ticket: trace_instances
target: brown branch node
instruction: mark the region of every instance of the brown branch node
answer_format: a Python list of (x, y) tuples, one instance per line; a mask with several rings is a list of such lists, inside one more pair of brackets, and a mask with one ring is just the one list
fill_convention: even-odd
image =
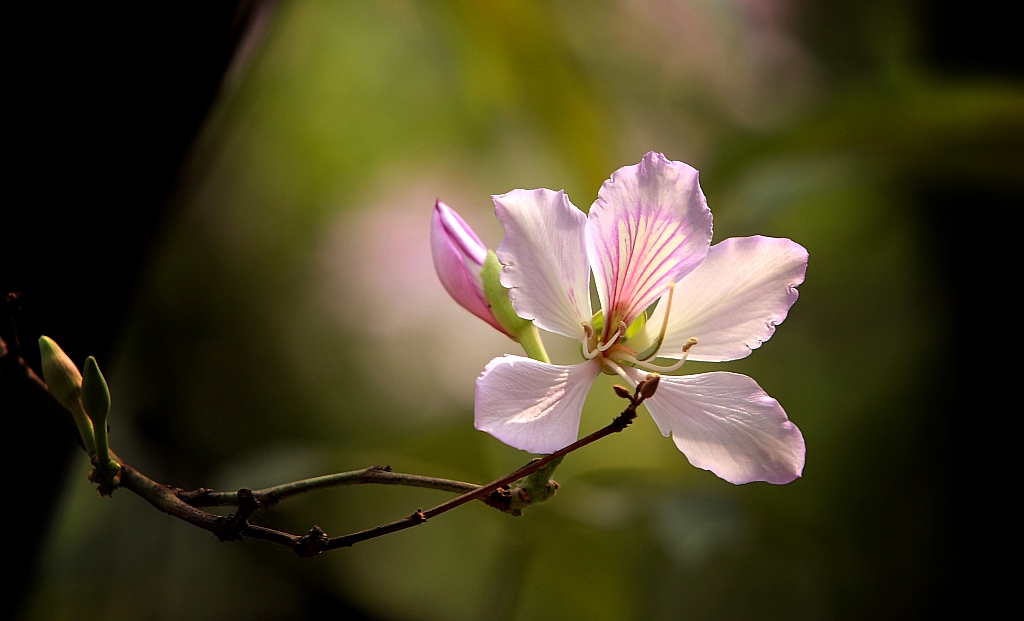
[(240, 540), (245, 529), (248, 524), (248, 520), (255, 511), (260, 508), (260, 504), (250, 489), (242, 488), (237, 491), (238, 508), (236, 512), (224, 517), (217, 519), (214, 525), (214, 534), (222, 541), (229, 541)]
[(173, 491), (179, 499), (193, 506), (203, 506), (202, 499), (207, 497), (215, 491), (213, 489), (201, 487), (195, 490), (187, 491), (181, 488), (173, 488)]
[(636, 417), (636, 404), (629, 406), (629, 407), (613, 420), (612, 425), (617, 433), (618, 432), (623, 430), (631, 424)]
[(326, 532), (315, 524), (309, 531), (295, 542), (293, 549), (300, 558), (307, 558), (318, 555), (326, 549), (329, 541), (329, 538)]

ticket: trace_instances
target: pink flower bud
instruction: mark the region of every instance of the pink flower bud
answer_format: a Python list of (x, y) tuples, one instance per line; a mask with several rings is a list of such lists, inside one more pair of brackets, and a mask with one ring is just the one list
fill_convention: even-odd
[(438, 199), (433, 211), (431, 225), (431, 241), (433, 262), (439, 279), (446, 290), (456, 302), (503, 333), (508, 334), (501, 326), (490, 309), (485, 296), (482, 277), (482, 270), (488, 251), (481, 240), (458, 214)]

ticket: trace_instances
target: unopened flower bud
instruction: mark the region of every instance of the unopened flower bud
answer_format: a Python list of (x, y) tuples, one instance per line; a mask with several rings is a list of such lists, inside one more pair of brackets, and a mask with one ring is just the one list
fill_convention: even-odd
[(646, 378), (638, 384), (637, 388), (639, 393), (644, 399), (648, 399), (654, 396), (660, 382), (661, 376), (656, 373), (650, 373)]
[(82, 391), (82, 377), (76, 366), (57, 344), (47, 336), (40, 336), (39, 343), (44, 379), (51, 393), (58, 402), (71, 412), (87, 452), (91, 455), (96, 455), (95, 439), (92, 424), (83, 407), (81, 399)]
[(112, 487), (116, 487), (120, 480), (116, 478), (119, 473), (119, 465), (111, 460), (110, 455), (106, 421), (108, 416), (110, 405), (110, 395), (106, 381), (93, 356), (87, 358), (83, 369), (82, 392), (82, 404), (93, 425), (96, 448), (96, 455), (94, 462), (97, 471), (94, 481)]
[(82, 405), (92, 421), (95, 427), (99, 428), (105, 425), (110, 405), (110, 398), (108, 386), (93, 356), (89, 356), (85, 362), (82, 380)]
[(630, 399), (632, 395), (628, 389), (624, 386), (616, 384), (612, 387), (618, 397), (625, 399)]
[(489, 251), (476, 234), (457, 213), (438, 199), (433, 210), (431, 225), (431, 242), (433, 262), (439, 279), (446, 290), (457, 303), (505, 334), (512, 336), (501, 324), (490, 309), (485, 293), (482, 272)]
[(53, 340), (46, 336), (40, 336), (39, 343), (44, 379), (51, 393), (61, 405), (71, 412), (78, 406), (81, 393), (82, 377), (78, 369), (66, 354)]

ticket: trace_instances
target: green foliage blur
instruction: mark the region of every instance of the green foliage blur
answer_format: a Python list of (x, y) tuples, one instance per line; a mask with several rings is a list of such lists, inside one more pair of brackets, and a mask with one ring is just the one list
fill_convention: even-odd
[[(946, 190), (981, 185), (1019, 189), (1024, 90), (1010, 81), (935, 76), (920, 63), (913, 4), (680, 0), (310, 2), (271, 3), (233, 66), (180, 184), (174, 213), (149, 260), (147, 281), (114, 360), (103, 366), (111, 388), (110, 443), (116, 452), (151, 477), (179, 487), (254, 488), (331, 472), (387, 463), (397, 470), (485, 483), (529, 459), (472, 427), (473, 383), (489, 358), (518, 348), (448, 299), (433, 273), (427, 233), (433, 200), (440, 197), (465, 217), (492, 249), (502, 238), (489, 196), (518, 188), (562, 189), (585, 210), (610, 172), (654, 150), (697, 167), (716, 222), (714, 240), (756, 234), (791, 238), (808, 248), (811, 263), (798, 301), (773, 338), (745, 360), (720, 365), (687, 363), (683, 371), (729, 370), (748, 374), (783, 405), (807, 440), (805, 476), (787, 486), (732, 485), (691, 466), (644, 413), (629, 430), (570, 456), (555, 474), (562, 487), (554, 498), (517, 519), (476, 503), (408, 531), (307, 560), (259, 543), (219, 543), (209, 534), (164, 516), (127, 492), (100, 499), (86, 479), (87, 459), (78, 460), (25, 616), (30, 619), (287, 619), (317, 616), (433, 620), (812, 619), (916, 616), (929, 609), (952, 568), (942, 386), (949, 378), (950, 293), (945, 275)], [(256, 519), (298, 533), (317, 523), (333, 536), (396, 519), (449, 497), (430, 490), (366, 486), (316, 492), (284, 503)], [(583, 434), (605, 425), (622, 406), (604, 377), (592, 391), (583, 418)], [(572, 348), (550, 341), (555, 362), (572, 361)], [(842, 18), (821, 17), (828, 3)]]

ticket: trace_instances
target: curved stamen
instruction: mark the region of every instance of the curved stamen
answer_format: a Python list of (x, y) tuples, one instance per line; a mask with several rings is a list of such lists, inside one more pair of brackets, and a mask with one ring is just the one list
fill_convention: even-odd
[(618, 359), (627, 362), (638, 368), (654, 372), (663, 373), (671, 372), (679, 369), (687, 359), (690, 348), (698, 343), (697, 338), (691, 337), (685, 343), (682, 350), (682, 357), (673, 365), (666, 367), (659, 366), (646, 361), (639, 360), (635, 357), (624, 352), (616, 357)]
[(581, 342), (581, 351), (586, 360), (590, 360), (597, 356), (601, 352), (597, 346), (591, 351), (589, 343), (595, 336), (595, 332), (592, 326), (587, 322), (583, 322), (583, 327), (586, 338), (586, 341)]
[(625, 333), (627, 327), (624, 322), (620, 321), (618, 330), (615, 333), (608, 341), (597, 346), (597, 351), (602, 352), (606, 351), (615, 344), (620, 336)]

